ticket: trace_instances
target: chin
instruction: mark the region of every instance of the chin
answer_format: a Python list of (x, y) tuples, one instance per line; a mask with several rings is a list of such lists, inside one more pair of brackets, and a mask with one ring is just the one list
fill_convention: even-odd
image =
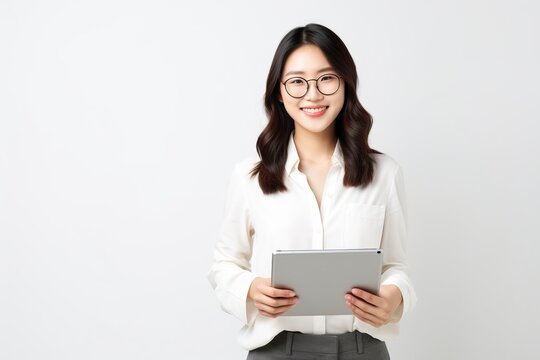
[(297, 122), (295, 126), (299, 126), (302, 128), (306, 131), (313, 133), (322, 133), (328, 130), (332, 125), (332, 123), (318, 124), (306, 124), (301, 122)]

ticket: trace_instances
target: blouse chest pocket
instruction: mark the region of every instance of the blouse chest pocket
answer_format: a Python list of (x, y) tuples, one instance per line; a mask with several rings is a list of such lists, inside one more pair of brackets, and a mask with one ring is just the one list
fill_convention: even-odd
[(343, 243), (344, 247), (353, 248), (380, 248), (381, 240), (384, 224), (385, 212), (385, 206), (358, 204), (352, 204), (346, 209), (343, 236)]

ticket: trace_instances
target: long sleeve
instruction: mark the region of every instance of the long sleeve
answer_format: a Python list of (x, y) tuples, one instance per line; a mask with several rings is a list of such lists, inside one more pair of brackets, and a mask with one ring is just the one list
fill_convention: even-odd
[(383, 272), (381, 282), (382, 285), (395, 285), (400, 289), (403, 299), (402, 303), (394, 315), (391, 321), (395, 322), (399, 321), (401, 317), (415, 306), (417, 299), (412, 283), (408, 275), (406, 255), (407, 227), (403, 174), (401, 168), (398, 168), (395, 174), (391, 189), (389, 194), (381, 244), (384, 252)]
[(252, 238), (254, 233), (250, 219), (249, 203), (247, 194), (248, 176), (241, 171), (241, 166), (237, 165), (232, 174), (226, 199), (225, 210), (219, 237), (214, 248), (214, 261), (207, 275), (208, 280), (214, 289), (221, 308), (226, 312), (236, 317), (244, 324), (250, 323), (256, 310), (251, 302), (246, 300), (249, 288), (256, 275), (251, 272), (250, 260), (252, 252)]

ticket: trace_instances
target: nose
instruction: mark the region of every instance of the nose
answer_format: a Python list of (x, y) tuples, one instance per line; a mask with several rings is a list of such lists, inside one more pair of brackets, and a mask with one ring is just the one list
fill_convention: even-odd
[(314, 80), (308, 80), (308, 91), (304, 97), (306, 100), (313, 101), (320, 100), (324, 97), (323, 96), (319, 91), (317, 88), (316, 84), (316, 80), (312, 79)]

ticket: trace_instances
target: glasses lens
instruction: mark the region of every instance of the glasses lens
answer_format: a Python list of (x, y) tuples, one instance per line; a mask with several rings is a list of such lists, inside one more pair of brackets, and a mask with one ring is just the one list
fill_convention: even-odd
[(330, 95), (335, 93), (338, 89), (340, 84), (339, 79), (336, 75), (328, 74), (320, 77), (317, 82), (317, 86), (320, 92), (325, 95)]
[(285, 86), (288, 93), (293, 97), (303, 97), (306, 93), (308, 88), (308, 84), (304, 79), (300, 78), (291, 78), (286, 82)]

